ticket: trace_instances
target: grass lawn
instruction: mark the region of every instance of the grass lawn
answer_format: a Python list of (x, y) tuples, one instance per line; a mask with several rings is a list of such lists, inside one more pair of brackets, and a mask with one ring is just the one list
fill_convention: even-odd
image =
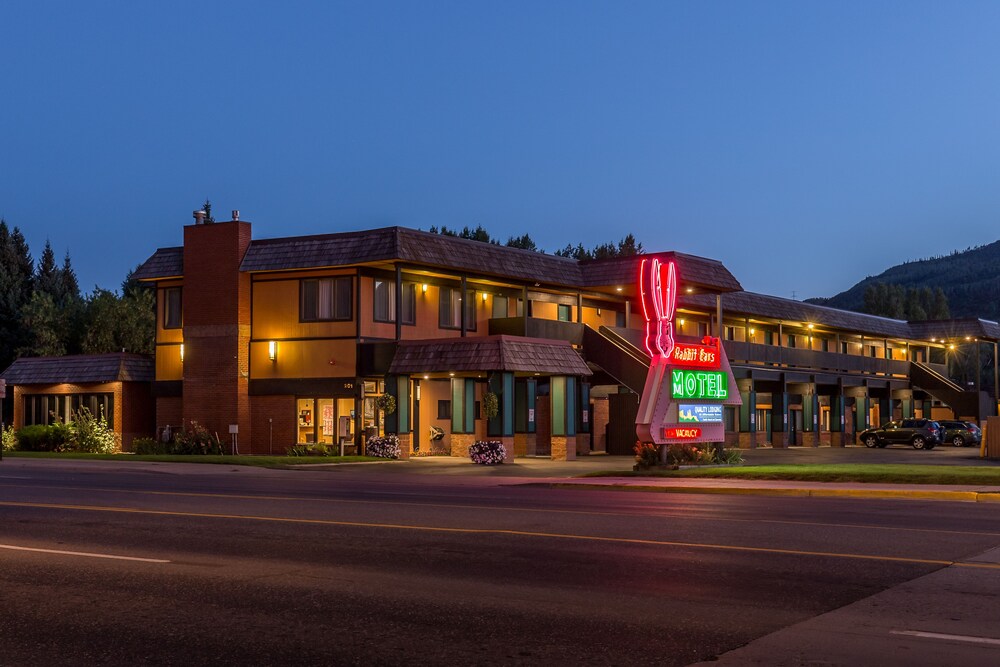
[(654, 470), (639, 472), (606, 471), (584, 476), (614, 476), (688, 478), (721, 478), (759, 480), (785, 480), (829, 482), (889, 483), (987, 485), (1000, 485), (1000, 467), (956, 466), (945, 466), (910, 464), (804, 464), (800, 465), (774, 465), (692, 468), (673, 471), (669, 470)]
[(215, 464), (242, 465), (264, 467), (282, 467), (290, 465), (315, 464), (325, 464), (386, 461), (386, 459), (363, 456), (246, 456), (214, 455), (145, 455), (123, 454), (97, 454), (68, 452), (64, 453), (44, 452), (18, 452), (4, 452), (3, 457), (62, 459), (76, 459), (106, 461), (130, 461)]

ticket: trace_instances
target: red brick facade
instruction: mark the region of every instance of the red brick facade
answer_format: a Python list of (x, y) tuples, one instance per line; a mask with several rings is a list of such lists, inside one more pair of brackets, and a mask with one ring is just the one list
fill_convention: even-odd
[(238, 269), (250, 242), (251, 230), (249, 223), (233, 222), (186, 226), (184, 232), (183, 326), (184, 343), (182, 416), (185, 422), (197, 422), (228, 442), (230, 425), (238, 425), (240, 442), (248, 446), (253, 441), (248, 390), (250, 315), (250, 277)]

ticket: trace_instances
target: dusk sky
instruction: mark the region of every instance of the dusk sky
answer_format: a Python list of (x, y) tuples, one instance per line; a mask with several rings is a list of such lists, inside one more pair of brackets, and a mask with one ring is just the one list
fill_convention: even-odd
[(207, 197), (219, 221), (238, 208), (258, 239), (399, 225), (415, 228), (481, 226), (501, 238), (527, 233), (549, 253), (572, 242), (588, 247), (634, 233), (647, 250), (673, 250), (720, 259), (748, 290), (787, 297), (830, 296), (895, 264), (997, 241), (1000, 229), (1000, 2), (986, 2), (405, 2), (59, 2), (8, 0), (0, 4), (0, 214), (24, 232), (37, 258), (48, 237), (60, 259), (69, 250), (83, 290), (118, 287), (128, 271), (160, 247), (181, 245), (182, 227)]

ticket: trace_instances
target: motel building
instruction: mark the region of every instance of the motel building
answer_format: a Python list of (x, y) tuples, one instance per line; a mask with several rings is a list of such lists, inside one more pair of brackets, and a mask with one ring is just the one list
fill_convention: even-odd
[[(996, 387), (996, 354), (1000, 325), (982, 320), (907, 322), (842, 311), (743, 291), (737, 279), (719, 261), (672, 252), (588, 262), (397, 227), (311, 236), (253, 240), (250, 224), (234, 213), (232, 221), (184, 226), (182, 246), (157, 249), (134, 276), (156, 287), (155, 378), (152, 382), (156, 435), (197, 421), (245, 454), (283, 454), (290, 445), (322, 443), (333, 451), (362, 452), (369, 437), (398, 433), (404, 457), (422, 453), (465, 457), (474, 440), (499, 438), (512, 456), (544, 456), (565, 460), (594, 453), (631, 454), (636, 438), (636, 417), (651, 361), (643, 342), (647, 321), (637, 283), (641, 258), (674, 263), (677, 279), (673, 333), (683, 349), (721, 342), (729, 364), (719, 404), (729, 386), (739, 395), (711, 415), (724, 423), (724, 439), (729, 446), (849, 445), (865, 427), (901, 417), (957, 417), (979, 422), (997, 413), (996, 397), (981, 391), (985, 373)], [(980, 362), (972, 385), (954, 383), (948, 369), (960, 355)], [(483, 396), (489, 392), (498, 398), (498, 414), (488, 419), (483, 413)], [(394, 396), (397, 409), (389, 414), (379, 409), (383, 393)]]

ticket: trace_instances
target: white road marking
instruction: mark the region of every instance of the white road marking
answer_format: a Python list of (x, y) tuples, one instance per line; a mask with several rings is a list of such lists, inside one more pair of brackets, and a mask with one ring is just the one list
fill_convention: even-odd
[(974, 643), (989, 645), (1000, 645), (1000, 639), (980, 637), (935, 633), (916, 631), (900, 631), (892, 630), (889, 634), (912, 636), (917, 637)]
[(168, 560), (134, 557), (106, 554), (47, 549), (26, 547), (11, 545), (0, 544), (0, 549), (32, 552), (85, 557), (109, 559), (163, 564), (172, 562)]

